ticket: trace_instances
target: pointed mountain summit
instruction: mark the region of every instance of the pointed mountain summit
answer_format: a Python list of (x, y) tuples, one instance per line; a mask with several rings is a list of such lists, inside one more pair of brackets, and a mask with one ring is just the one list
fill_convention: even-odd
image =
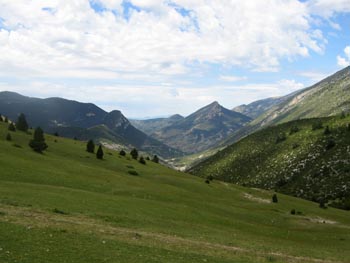
[(169, 126), (163, 128), (152, 134), (152, 136), (172, 147), (187, 153), (194, 153), (206, 150), (216, 145), (216, 143), (220, 141), (242, 127), (247, 123), (251, 121), (251, 118), (237, 112), (235, 112), (225, 108), (216, 101), (202, 108), (185, 118)]

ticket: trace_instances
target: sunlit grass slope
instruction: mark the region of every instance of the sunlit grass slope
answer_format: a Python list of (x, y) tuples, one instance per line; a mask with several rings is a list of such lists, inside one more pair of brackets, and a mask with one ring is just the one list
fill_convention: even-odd
[[(217, 181), (206, 184), (203, 179), (175, 171), (161, 165), (149, 162), (145, 166), (128, 157), (120, 157), (116, 152), (105, 150), (105, 160), (99, 160), (85, 151), (85, 143), (47, 135), (48, 150), (41, 154), (36, 153), (27, 146), (32, 135), (11, 131), (12, 141), (6, 141), (7, 125), (0, 122), (0, 262), (9, 263), (51, 263), (70, 262), (74, 263), (121, 262), (350, 262), (350, 218), (348, 212), (331, 208), (322, 210), (314, 203), (278, 194), (278, 204), (270, 202), (272, 192), (240, 187)], [(291, 208), (300, 211), (302, 215), (290, 215)], [(138, 172), (138, 177), (128, 173), (133, 170)]]

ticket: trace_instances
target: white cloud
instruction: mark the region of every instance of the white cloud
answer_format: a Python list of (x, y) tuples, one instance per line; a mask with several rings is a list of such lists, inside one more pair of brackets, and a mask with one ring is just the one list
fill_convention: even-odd
[(245, 80), (247, 80), (247, 77), (243, 76), (238, 76), (228, 75), (230, 76), (224, 75), (222, 75), (218, 78), (222, 81), (229, 82), (235, 82)]
[(345, 13), (350, 12), (350, 1), (348, 0), (311, 0), (307, 2), (307, 4), (312, 14), (316, 14), (322, 16), (326, 18), (330, 18), (332, 16), (336, 13)]
[(344, 50), (344, 55), (345, 55), (344, 57), (339, 55), (337, 57), (337, 61), (338, 65), (342, 67), (346, 67), (350, 65), (350, 46), (346, 46)]
[[(93, 0), (106, 7), (107, 11), (98, 13), (93, 10), (87, 0), (33, 1), (20, 0), (16, 1), (3, 0), (0, 5), (0, 15), (4, 27), (0, 32), (0, 70), (5, 74), (16, 74), (20, 72), (37, 75), (54, 74), (71, 77), (76, 73), (79, 78), (82, 72), (105, 78), (103, 71), (119, 73), (118, 77), (123, 77), (123, 73), (147, 73), (155, 75), (175, 75), (187, 73), (195, 64), (200, 67), (205, 62), (240, 66), (260, 71), (273, 71), (279, 68), (280, 59), (310, 56), (310, 52), (323, 52), (325, 41), (321, 31), (313, 29), (310, 20), (307, 5), (296, 0), (280, 1), (241, 1), (237, 0), (204, 2), (199, 0), (174, 0), (170, 6), (169, 1), (153, 0), (132, 0), (133, 5), (141, 7), (141, 11), (130, 11), (128, 19), (111, 12), (116, 9), (118, 14), (123, 14), (122, 0)], [(180, 13), (179, 7), (188, 11)]]

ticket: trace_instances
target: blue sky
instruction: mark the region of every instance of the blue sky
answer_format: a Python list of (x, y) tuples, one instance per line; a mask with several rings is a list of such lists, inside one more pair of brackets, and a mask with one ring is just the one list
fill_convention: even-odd
[(107, 110), (120, 109), (127, 117), (140, 118), (178, 114), (187, 115), (215, 100), (228, 108), (272, 96), (281, 96), (308, 86), (350, 64), (350, 0), (312, 0), (308, 1), (288, 0), (213, 1), (189, 0), (104, 0), (50, 1), (0, 0), (0, 90), (12, 90), (29, 96), (46, 97), (57, 96), (87, 102), (92, 102)]

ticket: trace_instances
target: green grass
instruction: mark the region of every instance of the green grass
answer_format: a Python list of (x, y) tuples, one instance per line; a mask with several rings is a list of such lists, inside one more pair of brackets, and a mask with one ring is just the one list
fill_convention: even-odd
[[(101, 161), (85, 151), (85, 143), (47, 135), (48, 150), (38, 155), (27, 146), (31, 136), (18, 131), (12, 133), (12, 142), (6, 141), (7, 126), (0, 122), (0, 262), (56, 262), (208, 262), (313, 262), (316, 258), (323, 262), (348, 262), (350, 257), (350, 221), (348, 212), (331, 208), (324, 210), (311, 202), (278, 194), (279, 204), (270, 203), (272, 192), (246, 188), (213, 180), (209, 185), (201, 178), (178, 172), (161, 165), (149, 162), (145, 166), (129, 157), (120, 157), (117, 152), (105, 149), (105, 159)], [(289, 213), (292, 208), (304, 214), (295, 217)], [(138, 176), (130, 175), (129, 170), (137, 171)]]

